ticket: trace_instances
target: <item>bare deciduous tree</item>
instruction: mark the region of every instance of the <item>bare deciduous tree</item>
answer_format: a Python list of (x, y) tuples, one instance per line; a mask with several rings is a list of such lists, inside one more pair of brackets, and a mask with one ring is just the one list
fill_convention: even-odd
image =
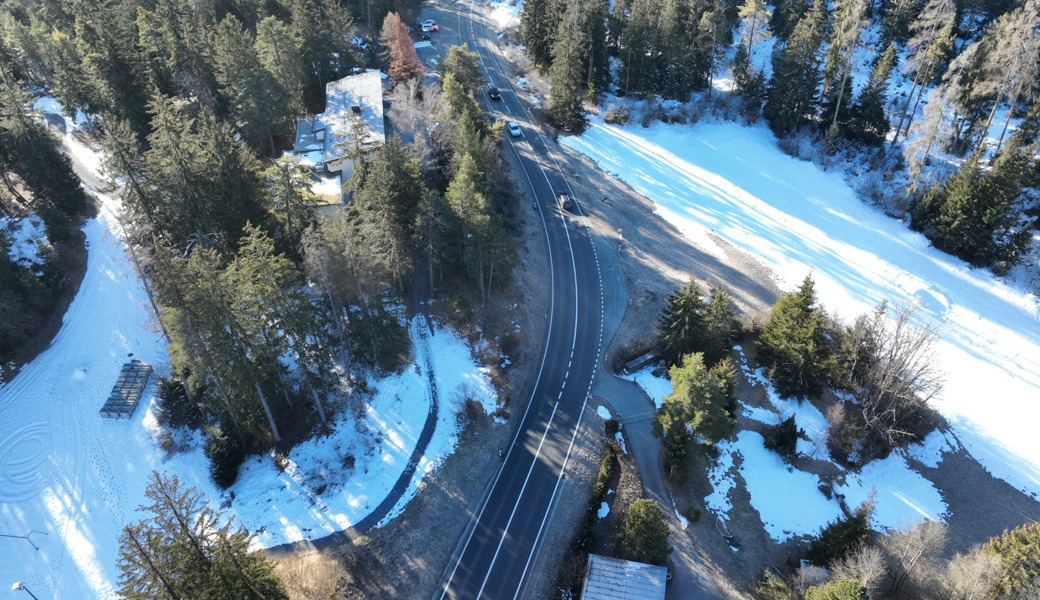
[(912, 426), (927, 403), (941, 391), (943, 379), (934, 362), (933, 349), (938, 334), (933, 326), (917, 327), (912, 324), (918, 307), (913, 304), (902, 305), (894, 310), (894, 317), (890, 319), (888, 304), (883, 302), (873, 313), (861, 316), (849, 331), (846, 342), (846, 350), (853, 359), (853, 365), (848, 375), (851, 385), (860, 404), (864, 424), (868, 430), (880, 436), (891, 447), (897, 447), (913, 439), (914, 432)]
[(830, 570), (832, 580), (851, 579), (859, 582), (866, 588), (872, 597), (880, 590), (883, 579), (888, 572), (888, 569), (884, 555), (880, 549), (875, 546), (865, 544), (848, 556), (831, 565)]
[(909, 578), (916, 576), (926, 562), (941, 552), (948, 539), (946, 526), (942, 523), (929, 520), (908, 524), (881, 539), (881, 545), (890, 560), (890, 590), (894, 592), (902, 588)]
[(999, 579), (1001, 571), (999, 557), (994, 554), (976, 548), (965, 554), (958, 554), (947, 564), (945, 576), (946, 588), (944, 596), (950, 600), (980, 600), (987, 597)]

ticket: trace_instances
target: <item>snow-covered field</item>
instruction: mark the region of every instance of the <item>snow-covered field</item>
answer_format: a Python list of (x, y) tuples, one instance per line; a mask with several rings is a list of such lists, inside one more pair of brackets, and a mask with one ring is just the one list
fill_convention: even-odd
[[(0, 391), (0, 534), (29, 536), (29, 540), (0, 536), (0, 582), (22, 581), (40, 598), (72, 599), (113, 598), (117, 580), (118, 536), (123, 525), (134, 520), (151, 470), (164, 471), (201, 490), (216, 504), (229, 499), (208, 480), (208, 464), (198, 446), (167, 458), (157, 444), (153, 380), (132, 420), (103, 420), (98, 413), (123, 364), (132, 356), (165, 370), (167, 356), (142, 287), (133, 272), (113, 214), (118, 202), (104, 197), (101, 215), (84, 226), (89, 258), (83, 282), (52, 344)], [(458, 433), (455, 416), (463, 395), (479, 400), (490, 413), (495, 407), (495, 394), (481, 368), (473, 362), (467, 344), (449, 331), (428, 327), (420, 317), (410, 325), (415, 363), (392, 377), (368, 381), (373, 393), (360, 420), (348, 409), (341, 412), (334, 433), (296, 446), (283, 470), (276, 467), (272, 456), (251, 457), (242, 468), (228, 512), (266, 546), (326, 534), (357, 522), (382, 502), (406, 467), (427, 416), (431, 400), (429, 371), (435, 379), (439, 409), (433, 436), (410, 484), (388, 518), (393, 518), (416, 493), (419, 480), (453, 451)], [(90, 149), (78, 147), (75, 154), (90, 159)], [(190, 435), (176, 436), (190, 445)]]
[[(941, 338), (936, 357), (947, 376), (945, 392), (935, 405), (952, 424), (954, 440), (929, 440), (928, 461), (941, 461), (941, 450), (955, 443), (965, 448), (991, 473), (1033, 497), (1040, 497), (1040, 445), (1035, 442), (1034, 424), (1040, 392), (1040, 305), (1035, 297), (935, 249), (922, 236), (860, 202), (839, 174), (782, 154), (766, 126), (746, 127), (731, 123), (703, 123), (693, 126), (613, 126), (596, 119), (582, 137), (560, 137), (561, 142), (579, 151), (653, 201), (659, 214), (700, 246), (712, 252), (709, 231), (757, 256), (779, 276), (781, 288), (791, 290), (810, 272), (824, 308), (846, 320), (868, 311), (882, 301), (915, 301), (921, 305), (920, 319), (937, 325)], [(942, 513), (943, 508), (928, 485), (906, 500), (920, 503), (919, 515)], [(892, 476), (903, 467), (883, 462), (865, 469), (862, 478)], [(732, 448), (750, 459), (751, 447), (762, 442), (744, 434)], [(772, 532), (775, 538), (799, 529), (797, 524), (778, 525)], [(885, 502), (879, 485), (879, 512)], [(847, 493), (850, 504), (857, 494)]]

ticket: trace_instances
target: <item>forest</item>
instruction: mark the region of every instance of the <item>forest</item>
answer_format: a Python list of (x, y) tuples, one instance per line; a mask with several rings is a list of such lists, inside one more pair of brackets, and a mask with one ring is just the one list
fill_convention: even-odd
[[(441, 66), (442, 84), (423, 88), (422, 69), (397, 5), (304, 0), (157, 2), (63, 0), (0, 3), (0, 75), (2, 79), (0, 173), (25, 202), (3, 202), (8, 213), (40, 212), (50, 241), (65, 240), (72, 216), (89, 212), (88, 200), (55, 137), (31, 116), (32, 95), (51, 93), (71, 118), (79, 114), (105, 154), (105, 176), (118, 185), (124, 208), (121, 219), (169, 348), (170, 376), (159, 383), (164, 418), (205, 430), (214, 481), (225, 487), (233, 482), (243, 454), (302, 439), (329, 423), (336, 410), (360, 407), (364, 370), (394, 371), (407, 361), (409, 345), (403, 319), (416, 278), (435, 295), (450, 298), (451, 317), (465, 321), (489, 298), (515, 262), (498, 152), (502, 129), (485, 118), (472, 94), (477, 56), (463, 47), (451, 48)], [(349, 136), (342, 151), (354, 165), (350, 180), (343, 182), (345, 205), (320, 217), (308, 170), (281, 151), (292, 146), (297, 118), (324, 110), (325, 85), (370, 65), (388, 72), (396, 128), (383, 145), (363, 146), (360, 135)], [(6, 263), (0, 267), (6, 315), (28, 314), (40, 280)], [(18, 345), (27, 320), (5, 318), (0, 353)], [(351, 41), (361, 31), (377, 35), (366, 51)]]
[[(695, 98), (715, 112), (752, 122), (764, 117), (786, 151), (797, 154), (799, 145), (812, 142), (832, 162), (866, 163), (884, 179), (869, 199), (929, 237), (935, 246), (976, 266), (1002, 273), (1019, 263), (1027, 252), (1038, 211), (1037, 131), (1040, 109), (1035, 99), (1040, 77), (1040, 5), (1036, 0), (776, 0), (768, 4), (763, 0), (526, 0), (520, 30), (528, 57), (549, 79), (551, 87), (548, 111), (551, 122), (579, 131), (585, 126), (584, 109), (611, 94), (603, 114), (607, 122), (627, 122), (629, 97), (647, 101), (643, 124), (653, 117), (684, 122), (696, 116), (662, 109), (663, 103), (687, 105)], [(714, 78), (731, 75), (734, 97), (715, 89)]]

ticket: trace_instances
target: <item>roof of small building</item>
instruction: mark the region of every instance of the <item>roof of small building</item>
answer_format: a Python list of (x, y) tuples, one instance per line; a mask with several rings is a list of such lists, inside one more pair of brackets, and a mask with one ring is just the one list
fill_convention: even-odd
[(665, 596), (665, 588), (667, 580), (667, 569), (664, 567), (592, 554), (590, 554), (582, 591), (581, 600), (663, 600)]
[(352, 118), (359, 118), (364, 125), (365, 137), (363, 145), (367, 147), (378, 146), (385, 143), (382, 83), (380, 72), (375, 69), (328, 83), (326, 87), (326, 112), (315, 115), (313, 127), (315, 131), (325, 128), (324, 145), (325, 162), (330, 163), (340, 159), (344, 153), (343, 143), (349, 143), (352, 130)]

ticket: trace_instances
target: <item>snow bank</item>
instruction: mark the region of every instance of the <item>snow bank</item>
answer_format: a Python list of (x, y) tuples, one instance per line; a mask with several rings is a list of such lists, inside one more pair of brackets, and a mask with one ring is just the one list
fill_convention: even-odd
[(658, 376), (653, 374), (654, 367), (648, 366), (637, 372), (627, 375), (620, 375), (619, 377), (635, 382), (653, 401), (656, 408), (660, 408), (664, 397), (671, 395), (672, 391), (672, 387), (669, 379), (665, 376)]

